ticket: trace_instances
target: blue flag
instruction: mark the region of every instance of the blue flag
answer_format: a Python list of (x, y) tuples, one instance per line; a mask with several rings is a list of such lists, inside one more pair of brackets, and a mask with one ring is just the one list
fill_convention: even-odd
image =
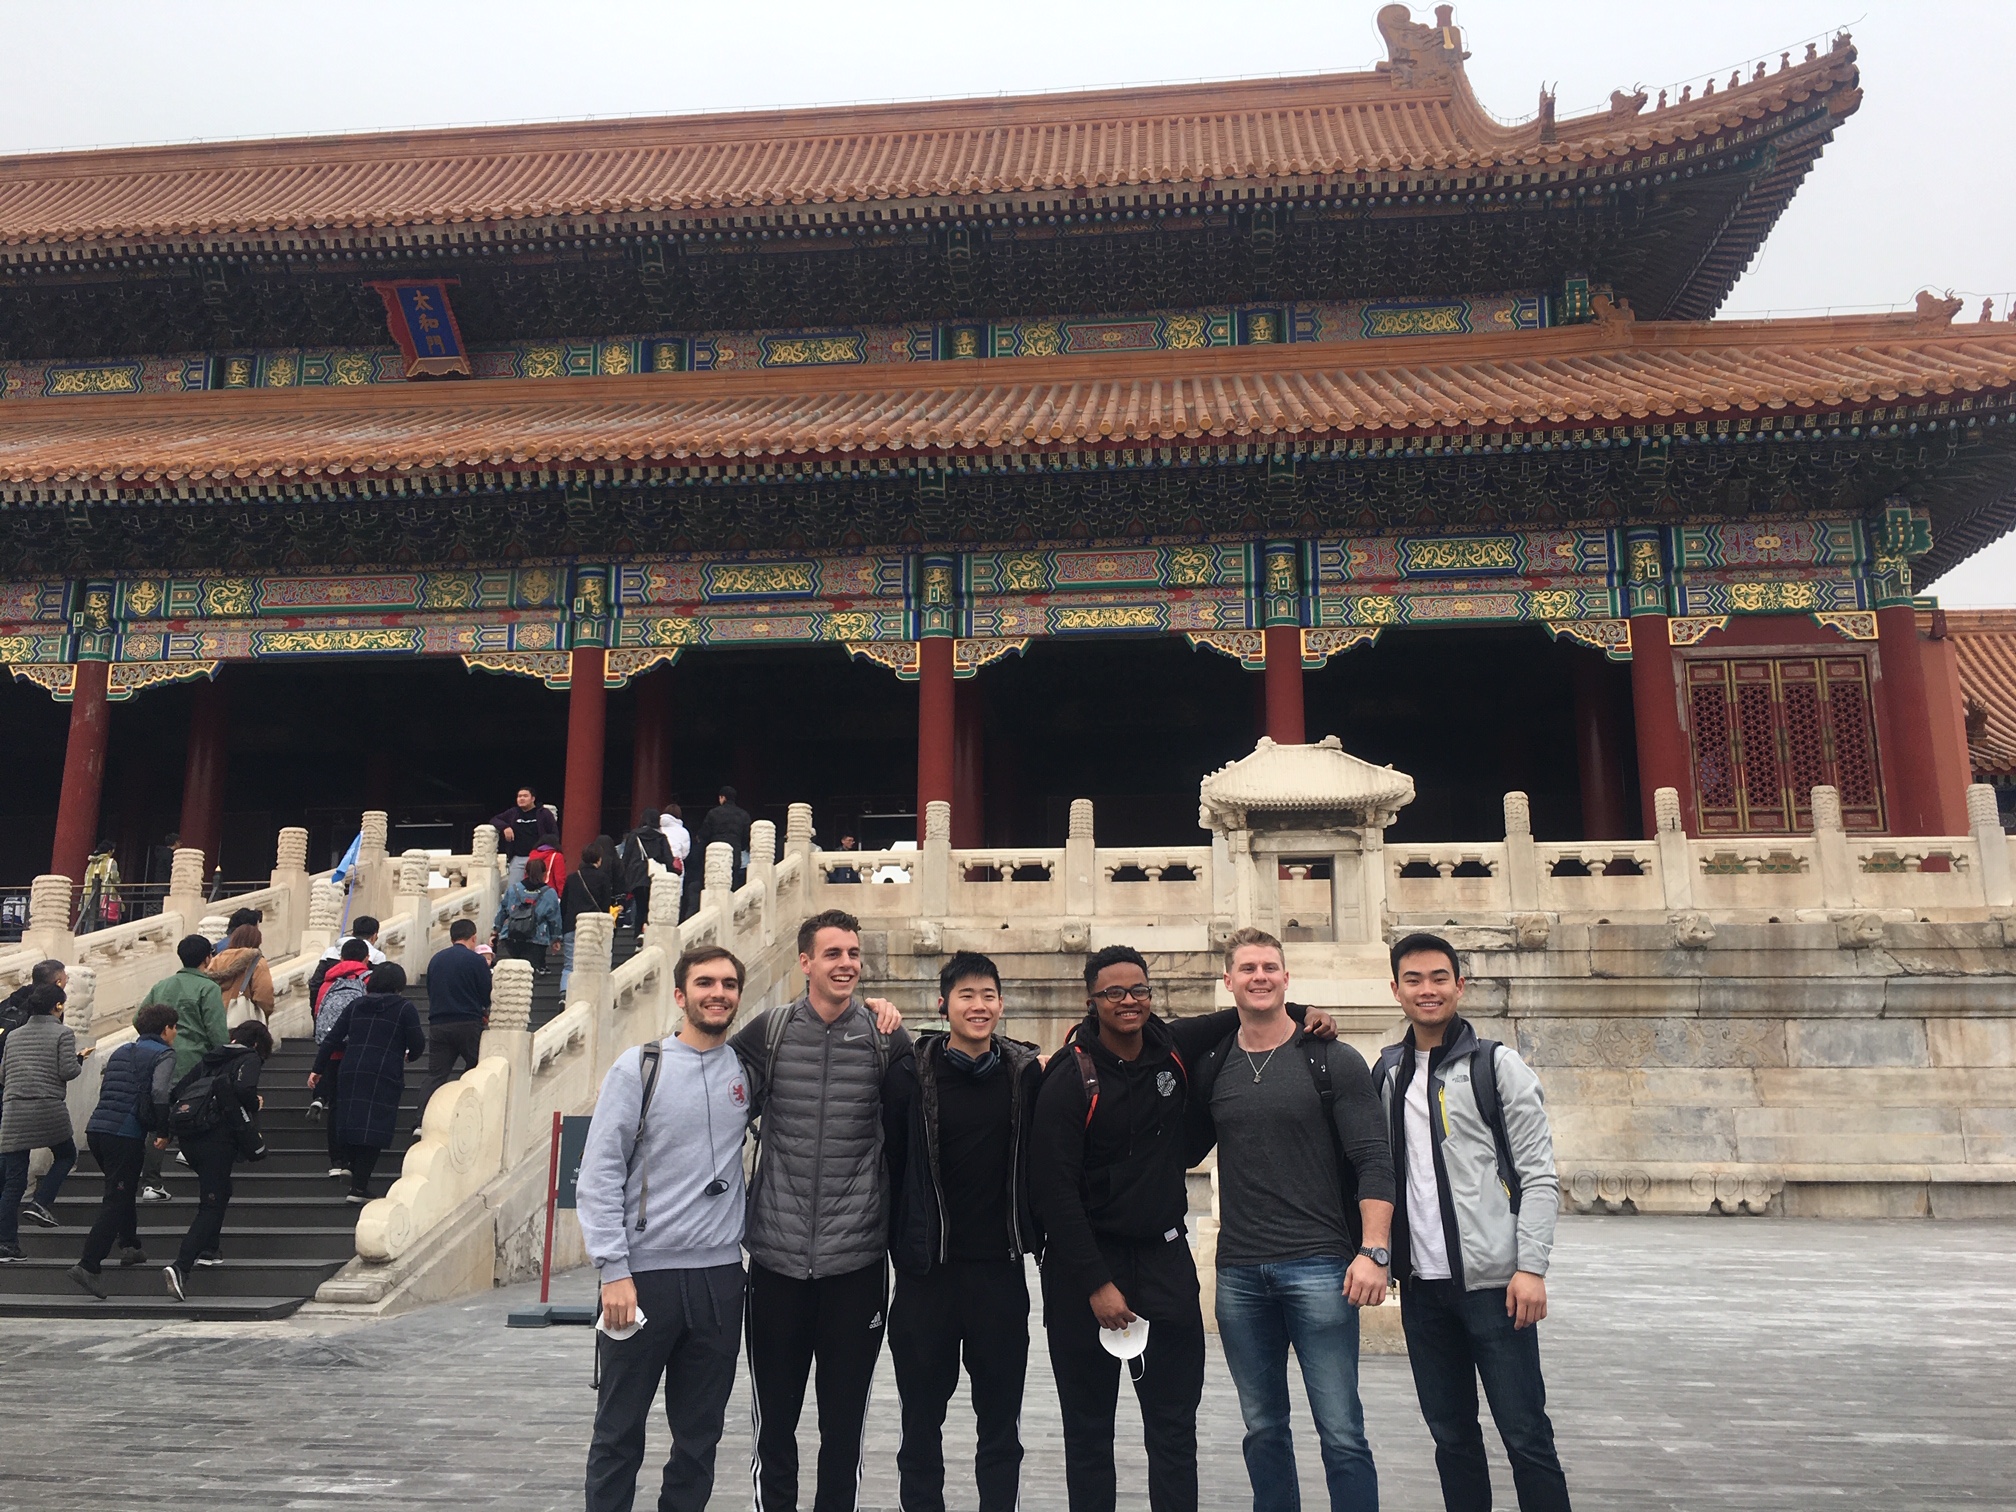
[(357, 863), (361, 845), (361, 831), (352, 841), (332, 874), (332, 882), (340, 886), (344, 883), (350, 872)]

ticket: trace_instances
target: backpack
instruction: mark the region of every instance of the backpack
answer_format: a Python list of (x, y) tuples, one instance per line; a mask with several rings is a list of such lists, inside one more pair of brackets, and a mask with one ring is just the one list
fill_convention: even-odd
[(614, 892), (621, 894), (635, 893), (651, 880), (650, 859), (645, 848), (642, 832), (633, 830), (625, 839), (619, 850), (620, 868), (617, 874)]
[(353, 974), (338, 978), (329, 984), (317, 1009), (314, 1024), (315, 1041), (319, 1044), (327, 1038), (346, 1009), (366, 994), (364, 974)]
[(200, 1063), (174, 1085), (167, 1108), (165, 1124), (166, 1132), (181, 1138), (200, 1136), (216, 1129), (224, 1123), (227, 1115), (226, 1100), (233, 1096), (233, 1079), (229, 1073)]
[[(1481, 1068), (1473, 1063), (1471, 1086), (1478, 1112), (1492, 1134), (1499, 1177), (1508, 1195), (1509, 1211), (1516, 1216), (1521, 1210), (1522, 1182), (1512, 1156), (1496, 1079), (1496, 1058), (1502, 1042), (1479, 1036), (1475, 1041), (1477, 1049), (1472, 1062), (1481, 1061)], [(1396, 1074), (1402, 1054), (1406, 1053), (1407, 1045), (1404, 1041), (1383, 1048), (1375, 1074), (1375, 1084), (1383, 1088)]]
[(176, 1080), (174, 1072), (174, 1055), (172, 1049), (157, 1057), (152, 1067), (146, 1092), (136, 1101), (135, 1116), (144, 1129), (157, 1134), (169, 1132), (169, 1117)]
[[(1084, 1127), (1089, 1130), (1100, 1096), (1100, 1089), (1096, 1065), (1089, 1052), (1074, 1037), (1070, 1046), (1079, 1075), (1086, 1102)], [(1188, 1069), (1181, 1056), (1172, 1048), (1170, 1052), (1170, 1059), (1183, 1082), (1186, 1100), (1190, 1092), (1190, 1078)]]
[(521, 883), (519, 900), (511, 904), (507, 912), (503, 932), (506, 938), (517, 944), (529, 944), (533, 942), (537, 931), (537, 912), (538, 894), (527, 892)]

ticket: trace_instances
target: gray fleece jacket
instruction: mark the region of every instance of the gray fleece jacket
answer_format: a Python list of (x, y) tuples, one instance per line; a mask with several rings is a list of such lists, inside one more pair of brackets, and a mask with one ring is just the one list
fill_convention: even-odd
[[(622, 1053), (606, 1075), (592, 1119), (577, 1179), (578, 1214), (588, 1255), (605, 1283), (641, 1272), (738, 1264), (746, 1210), (741, 1149), (752, 1103), (749, 1082), (733, 1049), (724, 1045), (703, 1053), (670, 1036), (663, 1041), (659, 1072), (640, 1142), (637, 1136), (643, 1082), (641, 1046)], [(717, 1178), (727, 1185), (715, 1195), (704, 1189)]]

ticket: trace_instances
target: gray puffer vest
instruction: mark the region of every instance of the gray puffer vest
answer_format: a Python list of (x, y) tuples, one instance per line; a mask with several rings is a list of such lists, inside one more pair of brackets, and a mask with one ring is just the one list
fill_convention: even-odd
[(759, 1116), (757, 1158), (751, 1183), (745, 1245), (753, 1260), (775, 1273), (800, 1280), (854, 1272), (881, 1261), (887, 1245), (887, 1176), (884, 1158), (880, 1087), (890, 1056), (908, 1042), (906, 1035), (894, 1045), (876, 1029), (871, 1012), (858, 999), (830, 1025), (822, 1022), (803, 995), (794, 1004), (761, 1015), (735, 1035), (732, 1042), (754, 1087)]

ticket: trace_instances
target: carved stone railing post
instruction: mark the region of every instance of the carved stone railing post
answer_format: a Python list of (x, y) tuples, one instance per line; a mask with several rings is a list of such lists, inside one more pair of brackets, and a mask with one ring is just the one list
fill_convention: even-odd
[(495, 916), (502, 892), (502, 870), (498, 855), (499, 834), (494, 826), (484, 824), (476, 826), (472, 840), (469, 885), (482, 890), (476, 918), (479, 934), (487, 933)]
[(1505, 794), (1503, 800), (1507, 879), (1510, 908), (1514, 913), (1529, 912), (1538, 908), (1540, 901), (1540, 876), (1536, 845), (1531, 827), (1530, 802), (1527, 793), (1514, 791)]
[(679, 918), (682, 900), (681, 879), (675, 874), (652, 887), (643, 944), (658, 947), (666, 953), (668, 971), (680, 952)]
[(925, 829), (917, 876), (920, 923), (942, 921), (949, 910), (951, 807), (945, 800), (932, 800), (926, 804)]
[(1678, 793), (1674, 788), (1657, 788), (1654, 795), (1655, 805), (1656, 839), (1664, 902), (1668, 912), (1693, 909), (1693, 854), (1690, 840), (1682, 827)]
[(410, 977), (417, 978), (431, 957), (433, 946), (430, 939), (431, 911), (428, 885), (431, 863), (425, 850), (408, 849), (400, 856), (396, 871), (396, 890), (392, 905), (393, 915), (405, 914), (409, 920), (401, 962)]
[(718, 909), (721, 917), (720, 938), (725, 945), (730, 943), (733, 931), (732, 910), (733, 849), (727, 842), (715, 841), (707, 846), (704, 861), (701, 907)]
[(793, 803), (788, 808), (785, 842), (785, 857), (799, 856), (807, 878), (811, 876), (810, 861), (813, 845), (813, 809), (809, 803)]
[(2012, 885), (2012, 876), (2008, 840), (2002, 828), (1996, 792), (1992, 785), (1976, 783), (1966, 789), (1966, 799), (1970, 830), (1979, 852), (1979, 872), (1986, 906), (1992, 909), (2004, 909), (2016, 904), (2016, 885)]
[(1091, 920), (1096, 908), (1097, 861), (1094, 834), (1094, 806), (1090, 799), (1075, 799), (1070, 805), (1064, 863), (1065, 871), (1065, 913), (1069, 918)]
[(360, 828), (361, 838), (357, 861), (351, 880), (349, 916), (354, 918), (361, 914), (382, 918), (390, 912), (395, 881), (387, 854), (388, 814), (383, 811), (372, 810), (363, 812)]
[(1856, 906), (1856, 874), (1849, 854), (1838, 788), (1822, 785), (1811, 788), (1810, 800), (1823, 904), (1830, 909), (1846, 909)]
[(606, 1067), (603, 1057), (604, 1050), (619, 1044), (611, 1018), (613, 1001), (611, 982), (614, 922), (606, 911), (582, 912), (576, 919), (573, 965), (564, 999), (566, 1006), (582, 1001), (590, 1005), (590, 1031), (586, 1048), (597, 1086)]
[(507, 1166), (526, 1151), (533, 1139), (530, 1120), (532, 1090), (530, 1017), (533, 991), (533, 970), (530, 963), (510, 958), (499, 962), (493, 967), (491, 1012), (480, 1043), (480, 1059), (500, 1055), (509, 1065), (509, 1084), (506, 1102), (504, 1151)]
[(196, 930), (206, 909), (204, 901), (205, 882), (204, 853), (201, 849), (178, 847), (173, 853), (169, 891), (164, 902), (164, 911), (181, 915), (181, 933), (186, 934)]
[(340, 928), (343, 897), (342, 889), (325, 879), (316, 879), (310, 884), (306, 922), (297, 947), (301, 952), (319, 954), (335, 942)]
[(293, 954), (298, 950), (309, 901), (309, 876), (307, 864), (308, 831), (300, 827), (284, 827), (278, 833), (274, 867), (270, 876), (270, 885), (281, 892), (281, 902), (263, 929), (264, 949), (269, 956), (279, 957)]
[(42, 957), (70, 962), (76, 960), (76, 945), (71, 926), (74, 888), (71, 878), (60, 874), (46, 874), (35, 877), (31, 885), (29, 920), (22, 937), (23, 945), (38, 951)]
[(748, 873), (748, 880), (760, 883), (762, 891), (760, 940), (767, 946), (774, 937), (776, 905), (776, 832), (774, 822), (767, 820), (756, 820), (751, 825)]

